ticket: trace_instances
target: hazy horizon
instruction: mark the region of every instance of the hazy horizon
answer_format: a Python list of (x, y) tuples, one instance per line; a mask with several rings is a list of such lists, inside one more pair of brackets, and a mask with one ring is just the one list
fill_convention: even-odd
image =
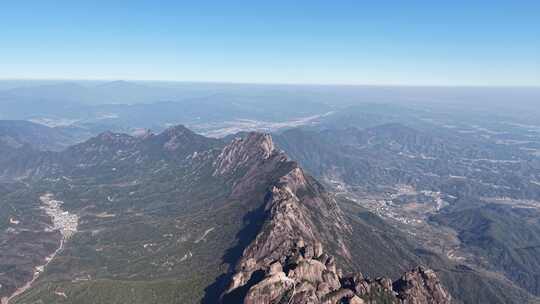
[(0, 82), (6, 83), (13, 82), (33, 82), (45, 84), (80, 83), (91, 83), (98, 84), (105, 83), (124, 82), (144, 84), (145, 83), (194, 84), (238, 85), (271, 86), (278, 86), (323, 87), (372, 87), (376, 88), (393, 87), (416, 88), (484, 88), (503, 89), (507, 88), (540, 89), (540, 84), (509, 85), (499, 84), (501, 85), (463, 84), (410, 84), (388, 83), (373, 84), (365, 83), (310, 83), (294, 82), (290, 83), (284, 82), (253, 82), (245, 81), (205, 80), (197, 80), (149, 79), (144, 79), (94, 78), (4, 78), (0, 78)]

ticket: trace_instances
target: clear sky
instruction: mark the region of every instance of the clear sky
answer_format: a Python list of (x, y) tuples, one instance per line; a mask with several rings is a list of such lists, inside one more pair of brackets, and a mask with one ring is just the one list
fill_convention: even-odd
[(445, 85), (540, 85), (540, 1), (511, 0), (507, 1), (433, 1), (293, 1), (224, 1), (77, 1), (17, 0), (0, 3), (0, 78), (130, 79), (280, 83)]

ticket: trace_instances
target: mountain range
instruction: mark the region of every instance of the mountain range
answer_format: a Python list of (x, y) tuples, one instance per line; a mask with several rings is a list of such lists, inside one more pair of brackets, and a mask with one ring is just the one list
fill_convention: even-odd
[[(335, 198), (293, 161), (275, 147), (269, 134), (251, 133), (228, 143), (198, 135), (182, 126), (176, 126), (159, 133), (138, 137), (108, 132), (59, 152), (33, 152), (33, 162), (12, 163), (14, 170), (4, 169), (2, 209), (1, 273), (2, 296), (17, 295), (8, 303), (150, 303), (231, 302), (230, 298), (248, 303), (275, 303), (296, 298), (295, 303), (306, 303), (307, 299), (327, 303), (381, 299), (396, 302), (418, 296), (420, 303), (446, 303), (451, 297), (432, 271), (425, 268), (415, 269), (394, 283), (386, 278), (371, 279), (358, 273), (363, 245), (354, 245), (354, 235), (361, 232), (359, 223), (350, 222)], [(382, 260), (365, 269), (382, 273), (391, 268), (391, 276), (415, 266), (405, 262), (378, 269)], [(374, 235), (374, 246), (396, 245), (395, 241)], [(270, 282), (281, 286), (268, 294), (264, 286)]]
[[(508, 116), (470, 115), (437, 107), (414, 107), (378, 104), (353, 105), (322, 105), (311, 101), (287, 107), (288, 100), (264, 108), (247, 96), (229, 91), (226, 95), (146, 104), (71, 104), (57, 113), (41, 115), (52, 108), (45, 100), (42, 114), (37, 116), (22, 112), (20, 121), (0, 121), (0, 298), (6, 303), (283, 303), (538, 303), (539, 292), (540, 178), (539, 148), (533, 116), (520, 122)], [(187, 120), (204, 136), (184, 126), (170, 123)], [(95, 84), (106, 87), (131, 86), (127, 83)], [(272, 131), (272, 134), (246, 131), (251, 129)], [(256, 99), (271, 98), (268, 92)], [(205, 116), (193, 123), (199, 112)]]

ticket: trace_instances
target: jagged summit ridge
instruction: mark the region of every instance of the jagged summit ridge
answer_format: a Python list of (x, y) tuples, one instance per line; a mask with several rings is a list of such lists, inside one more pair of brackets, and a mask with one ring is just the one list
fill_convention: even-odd
[[(276, 159), (294, 164), (278, 178), (268, 191), (265, 206), (266, 218), (264, 224), (255, 239), (245, 248), (227, 289), (222, 297), (222, 303), (295, 303), (299, 304), (308, 303), (387, 303), (442, 304), (450, 303), (451, 299), (447, 291), (442, 287), (435, 274), (430, 270), (419, 268), (407, 274), (394, 284), (390, 279), (382, 278), (371, 280), (360, 275), (343, 276), (342, 271), (338, 266), (338, 260), (331, 254), (322, 251), (326, 243), (333, 248), (333, 253), (338, 255), (342, 261), (354, 259), (343, 239), (346, 235), (350, 235), (353, 231), (336, 201), (325, 192), (323, 188), (296, 164), (287, 159), (284, 153), (276, 150), (269, 135), (251, 133), (242, 139), (236, 139), (222, 150), (215, 163), (215, 175), (229, 175), (241, 170), (248, 170), (246, 176), (252, 176), (251, 172), (265, 171), (264, 164)], [(241, 188), (246, 186), (245, 182), (240, 184)], [(382, 302), (384, 298), (391, 302)]]
[[(246, 134), (248, 135), (243, 138), (236, 138), (224, 148), (213, 164), (216, 168), (214, 175), (224, 175), (230, 173), (234, 173), (237, 169), (250, 163), (269, 159), (270, 157), (279, 153), (276, 149), (273, 143), (272, 137), (268, 134), (254, 132)], [(282, 160), (286, 160), (284, 156)]]

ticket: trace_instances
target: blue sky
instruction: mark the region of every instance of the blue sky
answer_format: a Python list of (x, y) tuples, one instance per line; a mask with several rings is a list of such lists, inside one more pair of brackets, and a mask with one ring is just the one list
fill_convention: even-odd
[(353, 84), (540, 86), (540, 1), (315, 1), (73, 1), (4, 1), (0, 6), (0, 78), (124, 79), (288, 83)]

